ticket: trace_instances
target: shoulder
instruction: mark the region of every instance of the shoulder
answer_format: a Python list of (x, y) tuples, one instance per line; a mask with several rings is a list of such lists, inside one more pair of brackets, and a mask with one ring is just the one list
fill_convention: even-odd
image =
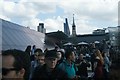
[(67, 76), (67, 73), (62, 69), (58, 67), (56, 69), (56, 74), (60, 76), (61, 78)]
[(46, 67), (46, 65), (40, 66), (40, 65), (36, 67), (34, 71), (34, 72), (38, 73), (36, 72), (40, 73), (38, 72), (44, 72)]
[(60, 66), (65, 65), (67, 63), (63, 60), (59, 65)]
[(65, 71), (58, 67), (54, 70), (56, 70), (56, 72), (61, 73), (65, 73)]

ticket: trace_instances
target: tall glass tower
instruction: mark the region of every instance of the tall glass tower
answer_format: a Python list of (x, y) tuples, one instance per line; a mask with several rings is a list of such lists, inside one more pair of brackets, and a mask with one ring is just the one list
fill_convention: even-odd
[(70, 36), (70, 31), (67, 18), (65, 18), (64, 29), (64, 33), (69, 36)]

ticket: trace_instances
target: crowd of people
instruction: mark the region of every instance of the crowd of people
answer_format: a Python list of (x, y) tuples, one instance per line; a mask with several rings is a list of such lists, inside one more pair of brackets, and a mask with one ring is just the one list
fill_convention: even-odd
[[(2, 51), (2, 80), (12, 79), (12, 80), (16, 79), (23, 80), (65, 80), (63, 79), (68, 80), (120, 80), (119, 76), (116, 76), (118, 70), (119, 72), (120, 70), (118, 67), (118, 64), (120, 63), (112, 63), (112, 60), (110, 52), (110, 48), (105, 48), (105, 45), (103, 49), (101, 49), (97, 46), (94, 44), (92, 44), (89, 48), (83, 46), (78, 48), (70, 48), (72, 47), (60, 49), (58, 46), (55, 46), (55, 48), (50, 50), (46, 48), (44, 51), (42, 49), (38, 48), (37, 49), (35, 45), (34, 44), (32, 48), (29, 44), (29, 47), (28, 45), (25, 51), (24, 51), (13, 49)], [(89, 76), (89, 72), (93, 73)], [(116, 67), (117, 64), (117, 69)], [(82, 48), (84, 47), (84, 49)], [(113, 74), (114, 73), (116, 74)]]

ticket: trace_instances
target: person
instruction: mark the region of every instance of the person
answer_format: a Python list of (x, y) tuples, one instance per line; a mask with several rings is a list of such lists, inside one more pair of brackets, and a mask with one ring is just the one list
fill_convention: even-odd
[(78, 77), (76, 74), (78, 70), (74, 62), (75, 60), (75, 54), (73, 50), (66, 50), (65, 53), (65, 57), (66, 59), (61, 63), (60, 63), (58, 67), (65, 71), (66, 72), (69, 79), (72, 80), (79, 78)]
[(60, 50), (59, 49), (58, 45), (57, 47), (56, 45), (54, 49), (52, 50), (56, 51)]
[[(40, 54), (43, 54), (42, 50), (38, 48), (34, 51), (34, 58), (36, 58), (32, 61), (31, 62), (31, 67), (34, 68), (38, 66), (39, 64), (40, 66), (40, 61), (39, 60)], [(44, 57), (43, 56), (43, 58), (44, 58)]]
[(33, 45), (31, 52), (31, 55), (30, 58), (32, 62), (35, 58), (34, 55), (36, 49), (36, 45)]
[(45, 54), (48, 50), (48, 49), (47, 47), (44, 51)]
[(14, 79), (17, 80), (15, 79), (24, 80), (29, 80), (30, 68), (30, 59), (29, 55), (22, 51), (21, 50), (11, 49), (12, 50), (8, 50), (2, 51), (2, 80), (8, 80), (6, 79), (11, 80), (9, 79), (14, 80)]
[(33, 52), (35, 52), (34, 55), (35, 59), (32, 61), (31, 60), (31, 65), (30, 78), (31, 79), (34, 69), (39, 66), (40, 67), (41, 66), (45, 63), (44, 58), (45, 58), (44, 54), (40, 48), (38, 48)]
[(90, 65), (87, 60), (86, 61), (83, 57), (83, 54), (79, 54), (79, 58), (76, 62), (76, 64), (78, 68), (77, 76), (78, 75), (80, 75), (81, 79), (82, 80), (88, 80), (88, 74), (87, 67), (90, 67)]
[(91, 55), (90, 53), (91, 57), (90, 62), (91, 60), (91, 67), (93, 73), (94, 71), (94, 63), (96, 59), (94, 58), (96, 58), (95, 53), (96, 48), (95, 43), (92, 43), (90, 49)]
[(56, 68), (57, 60), (57, 55), (56, 51), (52, 50), (48, 50), (45, 55), (45, 64), (41, 67), (39, 67), (35, 68), (33, 75), (31, 80), (68, 80), (67, 74), (61, 69), (57, 67)]
[(117, 54), (118, 58), (116, 58), (115, 62), (112, 63), (110, 67), (109, 73), (108, 80), (120, 80), (120, 52)]
[(46, 54), (42, 53), (38, 56), (39, 64), (39, 66), (43, 66), (45, 63), (45, 55)]
[(36, 50), (36, 45), (33, 45), (31, 55), (34, 55), (34, 51)]
[(95, 52), (92, 52), (91, 55), (91, 67), (93, 73), (94, 71), (94, 64), (96, 59)]
[(29, 54), (30, 57), (31, 53), (31, 45), (28, 45), (26, 49), (25, 48), (25, 52)]
[(103, 67), (104, 61), (101, 53), (100, 50), (96, 49), (95, 52), (96, 60), (94, 66), (95, 66), (94, 69), (94, 79), (97, 80), (103, 80)]
[(58, 65), (63, 62), (64, 59), (62, 51), (57, 51), (58, 61), (57, 60), (57, 65)]
[(106, 80), (108, 80), (109, 70), (111, 63), (108, 57), (106, 52), (103, 52), (102, 57), (103, 55), (104, 62), (103, 66), (104, 64), (103, 68), (103, 72), (104, 80), (108, 79)]

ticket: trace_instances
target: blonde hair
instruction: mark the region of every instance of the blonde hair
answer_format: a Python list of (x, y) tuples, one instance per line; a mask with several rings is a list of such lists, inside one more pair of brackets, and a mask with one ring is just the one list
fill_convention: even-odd
[(103, 61), (102, 52), (101, 54), (100, 50), (96, 50), (95, 53), (96, 57), (100, 57), (99, 58), (102, 64), (104, 64), (104, 59)]

